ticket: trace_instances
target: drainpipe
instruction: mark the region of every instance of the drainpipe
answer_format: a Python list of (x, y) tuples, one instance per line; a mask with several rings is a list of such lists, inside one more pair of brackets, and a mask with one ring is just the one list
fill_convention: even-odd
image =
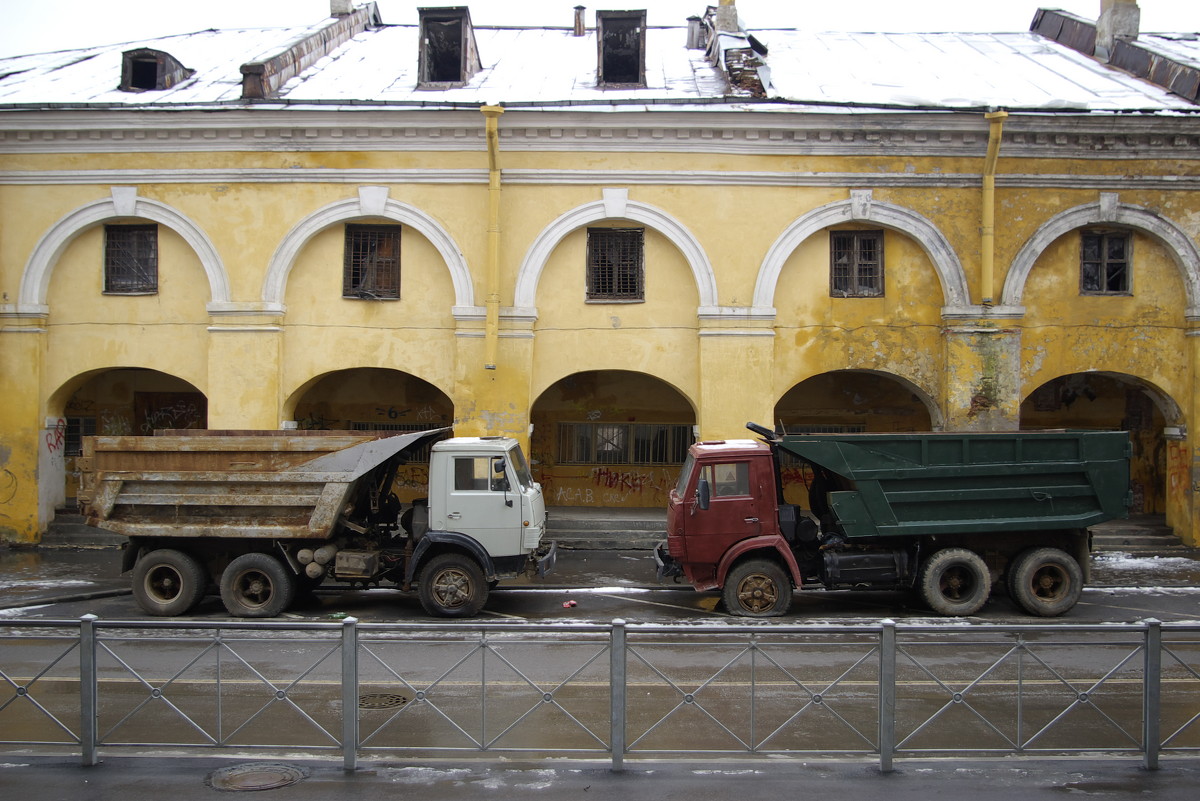
[(500, 290), (500, 252), (499, 248), (500, 228), (500, 205), (501, 173), (499, 165), (498, 118), (505, 111), (499, 104), (489, 104), (480, 107), (485, 119), (489, 174), (489, 201), (487, 234), (488, 254), (485, 334), (485, 369), (496, 370), (499, 330)]
[(988, 307), (993, 305), (994, 270), (995, 210), (995, 174), (1002, 137), (1003, 122), (1009, 116), (1006, 111), (995, 111), (984, 114), (989, 123), (989, 138), (983, 176), (981, 235), (981, 285), (982, 305)]

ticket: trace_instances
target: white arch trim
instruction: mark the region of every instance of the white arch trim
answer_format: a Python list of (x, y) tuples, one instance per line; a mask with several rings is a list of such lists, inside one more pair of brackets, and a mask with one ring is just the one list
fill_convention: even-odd
[(830, 226), (850, 221), (869, 222), (907, 234), (919, 244), (930, 259), (938, 276), (943, 292), (945, 313), (966, 308), (970, 301), (964, 272), (958, 256), (943, 234), (928, 219), (916, 212), (893, 204), (873, 201), (870, 190), (854, 190), (848, 200), (834, 202), (814, 209), (796, 220), (785, 230), (770, 248), (760, 268), (753, 299), (754, 313), (774, 315), (774, 298), (778, 281), (788, 257), (808, 238)]
[(474, 291), (465, 257), (446, 229), (424, 212), (408, 204), (387, 198), (388, 187), (360, 187), (358, 197), (337, 201), (318, 210), (300, 221), (288, 232), (272, 256), (262, 289), (262, 299), (268, 310), (283, 311), (287, 279), (301, 250), (312, 237), (328, 227), (344, 221), (365, 217), (381, 217), (399, 222), (419, 232), (433, 244), (448, 268), (454, 289), (456, 314), (474, 306)]
[(700, 304), (699, 314), (717, 312), (717, 295), (715, 275), (706, 253), (688, 229), (672, 216), (653, 206), (628, 199), (627, 190), (604, 189), (604, 199), (576, 207), (557, 218), (540, 233), (531, 246), (524, 259), (517, 278), (513, 313), (536, 318), (536, 294), (541, 275), (553, 251), (560, 241), (573, 231), (591, 223), (613, 218), (626, 219), (643, 224), (663, 235), (679, 249), (692, 271), (698, 291)]
[(210, 308), (228, 304), (230, 297), (228, 276), (216, 248), (200, 226), (182, 213), (163, 203), (138, 196), (136, 187), (112, 187), (111, 197), (86, 204), (60, 219), (42, 237), (34, 248), (24, 270), (18, 295), (18, 312), (43, 315), (49, 312), (46, 303), (52, 272), (70, 243), (83, 232), (108, 220), (133, 217), (149, 220), (168, 227), (182, 237), (199, 259), (207, 277), (210, 289)]
[(1141, 230), (1161, 241), (1171, 252), (1175, 259), (1185, 286), (1188, 319), (1200, 317), (1200, 253), (1191, 238), (1175, 223), (1141, 207), (1119, 203), (1116, 193), (1103, 193), (1098, 202), (1081, 205), (1058, 214), (1041, 226), (1019, 251), (1008, 271), (1002, 293), (1002, 303), (1006, 306), (1018, 307), (1022, 302), (1023, 290), (1034, 265), (1046, 248), (1061, 236), (1075, 229), (1098, 224), (1114, 224)]

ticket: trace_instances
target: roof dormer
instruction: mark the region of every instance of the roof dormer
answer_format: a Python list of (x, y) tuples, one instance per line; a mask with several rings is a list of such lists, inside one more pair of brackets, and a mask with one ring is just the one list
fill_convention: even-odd
[(168, 89), (192, 76), (195, 71), (185, 67), (171, 55), (163, 51), (146, 48), (142, 48), (123, 52), (120, 91), (137, 92)]
[(420, 37), (418, 89), (439, 89), (452, 88), (464, 85), (482, 68), (468, 8), (464, 7), (447, 7), (443, 8), (418, 8)]
[(597, 82), (600, 87), (645, 87), (646, 35), (646, 10), (629, 11), (596, 11), (596, 20), (598, 51), (598, 63)]

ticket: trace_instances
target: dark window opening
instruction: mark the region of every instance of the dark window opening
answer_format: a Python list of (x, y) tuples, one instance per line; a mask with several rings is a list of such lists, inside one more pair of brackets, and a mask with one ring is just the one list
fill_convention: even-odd
[(1086, 231), (1081, 234), (1081, 294), (1129, 294), (1131, 290), (1130, 235), (1122, 231)]
[(627, 12), (610, 12), (598, 11), (597, 16), (597, 35), (599, 51), (599, 85), (604, 86), (643, 86), (645, 82), (645, 41), (646, 19), (645, 11)]
[(115, 294), (151, 294), (157, 292), (158, 263), (157, 225), (106, 225), (105, 232), (104, 292)]
[(83, 438), (87, 436), (94, 436), (96, 432), (96, 417), (67, 416), (66, 421), (66, 426), (64, 448), (64, 455), (69, 458), (83, 455)]
[(344, 254), (343, 297), (361, 299), (400, 299), (400, 239), (401, 225), (368, 225), (348, 224), (346, 228)]
[(426, 27), (424, 44), (428, 52), (429, 73), (427, 80), (433, 82), (457, 82), (463, 80), (462, 71), (462, 20), (453, 20), (439, 21), (429, 20)]
[(587, 246), (587, 300), (616, 301), (644, 301), (644, 230), (640, 228), (589, 228)]
[(464, 7), (418, 9), (420, 30), (419, 73), (418, 88), (444, 88), (463, 84), (482, 68), (478, 52), (468, 9)]
[(830, 295), (836, 297), (879, 297), (884, 295), (883, 231), (835, 231), (830, 234), (831, 269), (830, 274)]
[(136, 89), (151, 90), (156, 89), (158, 85), (158, 64), (156, 60), (134, 59), (131, 64), (131, 74), (130, 83), (131, 87)]

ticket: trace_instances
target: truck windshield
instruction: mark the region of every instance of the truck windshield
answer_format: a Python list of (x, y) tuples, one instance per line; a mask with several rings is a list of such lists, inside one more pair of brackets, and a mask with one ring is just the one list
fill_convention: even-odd
[(533, 481), (528, 466), (521, 449), (518, 447), (512, 449), (509, 453), (509, 460), (519, 484), (523, 490), (531, 489)]
[(676, 491), (679, 497), (684, 498), (690, 476), (694, 468), (694, 457), (689, 453), (682, 468)]

